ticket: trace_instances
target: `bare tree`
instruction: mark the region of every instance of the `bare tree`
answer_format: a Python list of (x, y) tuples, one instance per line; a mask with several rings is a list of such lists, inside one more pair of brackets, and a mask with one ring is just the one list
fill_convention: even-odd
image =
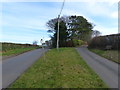
[(37, 45), (38, 42), (37, 41), (33, 41), (33, 45)]
[(94, 37), (97, 37), (101, 35), (101, 32), (97, 30), (94, 30), (92, 33), (93, 38)]

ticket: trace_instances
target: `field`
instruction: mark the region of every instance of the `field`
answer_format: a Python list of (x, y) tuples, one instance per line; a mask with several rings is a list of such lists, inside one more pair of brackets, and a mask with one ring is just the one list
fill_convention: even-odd
[(117, 63), (120, 63), (120, 60), (118, 60), (118, 57), (120, 53), (120, 51), (116, 50), (107, 50), (93, 49), (88, 49), (95, 53), (99, 55), (108, 59)]
[(52, 49), (47, 52), (44, 56), (32, 65), (32, 67), (31, 67), (14, 82), (9, 88), (105, 88), (107, 87), (103, 81), (91, 70), (79, 55), (77, 51), (73, 48), (61, 48), (60, 47), (59, 52), (55, 49)]
[(25, 53), (23, 52), (29, 51), (40, 47), (28, 44), (22, 44), (8, 43), (0, 43), (0, 55), (4, 56), (8, 56), (11, 55)]

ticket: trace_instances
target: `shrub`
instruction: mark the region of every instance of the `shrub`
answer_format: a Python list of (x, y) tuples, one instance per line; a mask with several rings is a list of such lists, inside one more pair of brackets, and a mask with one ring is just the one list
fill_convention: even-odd
[(84, 41), (75, 39), (73, 39), (73, 42), (74, 46), (80, 46), (84, 44)]
[(85, 42), (81, 40), (78, 40), (79, 46), (83, 45)]
[(112, 35), (108, 35), (104, 36), (94, 37), (90, 42), (88, 47), (91, 48), (105, 49), (107, 46), (111, 46), (113, 50), (114, 49), (120, 49), (120, 44), (119, 46), (120, 42), (120, 34), (114, 34)]

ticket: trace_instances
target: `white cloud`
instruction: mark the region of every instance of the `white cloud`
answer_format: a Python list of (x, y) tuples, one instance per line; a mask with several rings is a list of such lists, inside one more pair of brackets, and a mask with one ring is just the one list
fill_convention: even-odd
[(96, 16), (100, 16), (107, 15), (109, 13), (108, 9), (105, 5), (105, 4), (100, 3), (96, 2), (97, 3), (91, 4), (87, 3), (86, 8), (86, 9), (88, 13), (93, 15)]
[(118, 18), (118, 11), (114, 12), (111, 14), (112, 19), (113, 18)]
[[(3, 6), (5, 7), (2, 7), (6, 9), (4, 10), (8, 10), (6, 11), (10, 13), (5, 14), (7, 13), (3, 13), (4, 15), (3, 14), (3, 19), (2, 24), (5, 26), (18, 27), (29, 28), (34, 29), (47, 30), (46, 23), (49, 19), (53, 18), (53, 16), (58, 16), (57, 15), (58, 11), (59, 10), (53, 7), (51, 7), (37, 6), (30, 4), (32, 3), (4, 3)], [(50, 8), (51, 10), (51, 11), (49, 10)], [(56, 12), (56, 15), (55, 14)]]
[(64, 9), (62, 15), (69, 15), (67, 16), (72, 15), (83, 15), (79, 12), (77, 12), (73, 10), (68, 9)]
[(109, 27), (104, 27), (100, 25), (98, 25), (93, 29), (96, 30), (97, 30), (101, 32), (102, 34), (103, 35), (116, 34), (118, 33), (118, 27), (108, 28)]
[[(85, 4), (85, 2), (69, 3), (71, 2), (67, 3), (66, 1), (65, 6), (63, 10), (63, 15), (66, 11), (68, 15), (68, 13), (77, 14), (86, 15), (94, 17), (98, 16), (99, 17), (115, 18), (116, 17), (116, 13), (114, 12), (117, 12), (118, 6), (119, 5), (115, 2), (111, 4), (109, 3), (111, 2), (99, 2), (95, 1), (97, 2), (90, 2), (92, 3), (86, 2)], [(74, 10), (74, 13), (73, 12)]]
[(46, 29), (45, 25), (46, 21), (42, 19), (43, 20), (37, 20), (39, 19), (32, 17), (34, 18), (28, 18), (30, 17), (26, 18), (28, 17), (21, 19), (23, 18), (19, 18), (12, 16), (8, 15), (4, 15), (3, 18), (3, 23), (2, 21), (3, 26), (4, 26), (8, 27), (6, 26), (13, 27), (24, 28), (35, 29), (42, 30), (46, 30)]
[[(115, 18), (117, 13), (113, 10), (111, 9), (113, 8), (117, 10), (117, 3), (112, 4), (114, 5), (109, 5), (109, 2), (97, 2), (93, 4), (86, 3), (86, 9), (89, 14), (93, 16), (97, 16), (110, 17), (110, 19), (112, 15), (112, 18)], [(115, 6), (116, 4), (116, 8)]]

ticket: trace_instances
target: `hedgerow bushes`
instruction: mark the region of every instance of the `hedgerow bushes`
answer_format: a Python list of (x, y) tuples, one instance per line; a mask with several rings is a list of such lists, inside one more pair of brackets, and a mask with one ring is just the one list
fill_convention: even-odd
[(89, 44), (89, 46), (87, 47), (92, 48), (105, 49), (106, 49), (107, 46), (111, 46), (111, 49), (120, 49), (120, 34), (111, 34), (113, 35), (108, 35), (104, 36), (94, 37)]
[(37, 47), (35, 48), (39, 47), (36, 45), (26, 44), (22, 44), (10, 43), (0, 43), (0, 44), (2, 48), (1, 47), (0, 51), (6, 51), (20, 48), (33, 47)]

